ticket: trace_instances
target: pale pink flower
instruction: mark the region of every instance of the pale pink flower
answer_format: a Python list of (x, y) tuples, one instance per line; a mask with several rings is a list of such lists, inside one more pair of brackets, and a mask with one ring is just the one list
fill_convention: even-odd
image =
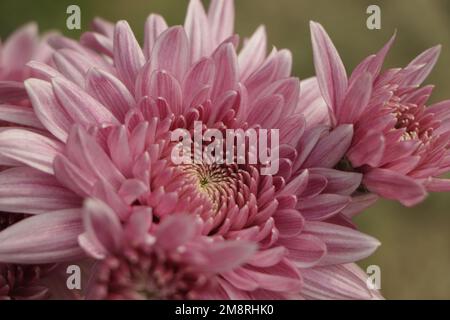
[[(56, 68), (34, 61), (29, 65), (43, 80), (29, 79), (25, 83), (35, 114), (46, 129), (3, 128), (0, 132), (0, 160), (15, 168), (0, 173), (0, 179), (8, 178), (9, 186), (2, 191), (1, 211), (35, 214), (0, 233), (0, 261), (20, 263), (46, 263), (75, 261), (87, 255), (97, 261), (87, 294), (88, 298), (248, 298), (260, 299), (305, 298), (365, 299), (379, 298), (378, 292), (367, 289), (364, 274), (352, 263), (371, 254), (379, 244), (376, 240), (355, 230), (346, 216), (366, 206), (372, 199), (362, 198), (352, 201), (351, 196), (361, 183), (361, 174), (333, 169), (349, 147), (353, 132), (352, 125), (343, 125), (330, 130), (323, 112), (310, 110), (311, 106), (320, 109), (325, 106), (313, 78), (303, 83), (291, 76), (291, 56), (288, 50), (274, 50), (267, 56), (265, 30), (260, 27), (237, 54), (238, 37), (233, 34), (233, 1), (213, 1), (207, 15), (198, 0), (190, 2), (185, 27), (168, 27), (161, 16), (151, 15), (146, 23), (144, 49), (140, 47), (127, 23), (120, 20), (112, 31), (109, 24), (96, 19), (97, 31), (83, 36), (83, 44), (61, 37), (53, 37), (50, 41), (57, 50), (53, 58)], [(257, 165), (174, 165), (170, 157), (173, 144), (169, 134), (176, 128), (192, 129), (195, 120), (202, 121), (206, 128), (280, 128), (279, 172), (273, 176), (260, 175)]]
[(383, 61), (394, 40), (395, 36), (376, 54), (369, 56), (356, 67), (348, 80), (345, 69), (336, 49), (323, 28), (318, 23), (311, 23), (314, 58), (319, 85), (325, 100), (331, 111), (333, 125), (353, 124), (355, 133), (351, 145), (341, 165), (364, 174), (363, 184), (368, 190), (385, 198), (397, 200), (410, 207), (423, 200), (428, 191), (450, 191), (450, 180), (438, 177), (450, 170), (449, 140), (450, 136), (450, 100), (443, 101), (427, 107), (426, 104), (434, 86), (419, 87), (435, 65), (440, 51), (440, 45), (429, 49), (417, 57), (407, 67), (381, 71)]

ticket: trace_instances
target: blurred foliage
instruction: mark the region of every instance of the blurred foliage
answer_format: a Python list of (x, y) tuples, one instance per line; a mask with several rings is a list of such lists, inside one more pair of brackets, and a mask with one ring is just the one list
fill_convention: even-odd
[[(424, 50), (437, 44), (442, 44), (442, 55), (435, 69), (427, 81), (436, 85), (432, 101), (449, 98), (450, 79), (448, 73), (450, 66), (450, 0), (392, 0), (388, 1), (348, 0), (333, 1), (329, 0), (237, 0), (236, 29), (242, 36), (249, 36), (261, 22), (266, 25), (270, 43), (279, 48), (289, 48), (294, 54), (294, 74), (304, 79), (314, 74), (308, 24), (311, 19), (322, 23), (334, 41), (349, 71), (366, 56), (377, 51), (397, 29), (397, 40), (387, 59), (387, 66), (403, 66)], [(382, 291), (387, 299), (450, 299), (450, 214), (449, 209), (450, 203), (449, 194), (434, 194), (418, 207), (406, 209), (397, 203), (382, 201), (356, 219), (362, 230), (380, 239), (382, 246), (372, 257), (361, 263), (364, 268), (370, 264), (380, 265), (382, 272)], [(81, 32), (67, 30), (65, 26), (67, 5), (77, 4), (81, 7), (83, 31), (87, 30), (91, 19), (97, 15), (113, 21), (124, 19), (129, 21), (138, 37), (142, 39), (144, 20), (151, 11), (162, 14), (170, 24), (183, 24), (187, 0), (99, 0), (93, 1), (55, 0), (1, 0), (0, 5), (0, 36), (2, 40), (17, 27), (29, 21), (36, 20), (43, 31), (56, 29), (71, 37), (78, 38)], [(366, 8), (371, 4), (378, 4), (382, 11), (382, 29), (373, 31), (366, 29)]]

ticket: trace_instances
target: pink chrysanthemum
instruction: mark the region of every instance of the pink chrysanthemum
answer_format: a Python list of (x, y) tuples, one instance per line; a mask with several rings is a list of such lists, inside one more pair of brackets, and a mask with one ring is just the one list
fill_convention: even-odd
[[(87, 298), (252, 298), (256, 299), (309, 298), (371, 299), (380, 296), (367, 288), (364, 274), (352, 263), (371, 254), (379, 244), (376, 240), (355, 230), (346, 217), (371, 202), (370, 198), (350, 198), (361, 182), (361, 174), (334, 169), (351, 143), (352, 125), (341, 125), (330, 131), (322, 112), (309, 109), (325, 107), (313, 78), (302, 83), (290, 76), (291, 56), (287, 50), (274, 50), (266, 57), (266, 34), (260, 27), (237, 55), (238, 37), (233, 35), (233, 1), (213, 1), (207, 15), (198, 0), (190, 2), (185, 27), (168, 27), (160, 16), (150, 15), (146, 25), (143, 51), (126, 22), (118, 22), (113, 31), (107, 23), (97, 20), (93, 32), (83, 36), (82, 44), (58, 36), (49, 40), (57, 51), (53, 57), (55, 68), (34, 61), (29, 65), (43, 80), (31, 79), (24, 82), (36, 115), (45, 129), (3, 128), (0, 132), (0, 160), (13, 168), (0, 173), (0, 179), (8, 178), (10, 188), (2, 191), (1, 211), (35, 214), (0, 233), (0, 261), (20, 263), (48, 263), (78, 260), (87, 255), (97, 261), (87, 291)], [(280, 130), (279, 171), (273, 176), (261, 176), (257, 165), (215, 164), (176, 165), (172, 162), (170, 133), (179, 128), (192, 130), (194, 121), (201, 121), (206, 128), (263, 128)]]
[(351, 145), (342, 164), (364, 174), (363, 184), (368, 190), (385, 198), (397, 200), (408, 206), (415, 205), (425, 198), (427, 191), (450, 191), (450, 180), (437, 178), (450, 170), (450, 150), (449, 146), (450, 128), (450, 100), (443, 101), (427, 107), (426, 103), (432, 91), (432, 86), (419, 87), (435, 65), (440, 51), (440, 46), (433, 47), (417, 57), (404, 69), (391, 69), (381, 72), (382, 63), (394, 40), (394, 36), (377, 54), (368, 57), (354, 70), (349, 79), (337, 51), (323, 28), (318, 23), (312, 23), (311, 27), (316, 69), (319, 85), (325, 100), (331, 111), (333, 124), (337, 126), (344, 124), (353, 124), (355, 133)]

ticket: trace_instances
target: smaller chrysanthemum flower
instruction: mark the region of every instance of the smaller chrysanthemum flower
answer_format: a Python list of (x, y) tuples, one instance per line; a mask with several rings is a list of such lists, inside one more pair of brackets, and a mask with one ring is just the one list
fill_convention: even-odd
[(352, 143), (340, 165), (349, 170), (355, 170), (364, 174), (362, 188), (386, 198), (397, 200), (407, 206), (415, 205), (426, 197), (427, 191), (450, 191), (450, 180), (438, 178), (450, 170), (450, 100), (444, 101), (426, 107), (427, 101), (432, 92), (433, 86), (419, 87), (435, 65), (440, 51), (440, 46), (433, 47), (417, 57), (405, 68), (391, 69), (381, 72), (382, 64), (395, 36), (376, 54), (370, 56), (356, 67), (348, 80), (344, 66), (335, 47), (321, 25), (312, 22), (311, 27), (314, 58), (319, 86), (332, 115), (333, 125), (354, 124), (354, 134)]

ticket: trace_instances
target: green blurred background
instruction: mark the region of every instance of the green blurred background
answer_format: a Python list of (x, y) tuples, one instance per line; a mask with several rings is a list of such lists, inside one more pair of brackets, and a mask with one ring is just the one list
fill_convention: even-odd
[[(348, 70), (352, 70), (356, 64), (366, 56), (377, 51), (397, 29), (398, 35), (396, 43), (387, 60), (387, 66), (404, 66), (418, 54), (429, 47), (439, 43), (443, 45), (441, 58), (427, 82), (437, 85), (432, 101), (450, 98), (450, 0), (392, 0), (386, 1), (344, 0), (337, 1), (327, 0), (236, 0), (236, 30), (243, 36), (249, 36), (260, 23), (265, 24), (269, 35), (269, 44), (292, 50), (294, 57), (294, 74), (302, 79), (314, 75), (308, 23), (312, 19), (323, 24), (334, 41)], [(383, 201), (358, 217), (356, 221), (362, 230), (378, 238), (383, 244), (372, 257), (360, 263), (363, 268), (373, 264), (380, 266), (382, 275), (381, 283), (384, 296), (389, 299), (450, 299), (450, 194), (433, 194), (422, 204), (412, 209), (407, 209), (396, 203)], [(67, 30), (65, 26), (67, 5), (76, 4), (81, 7), (83, 32), (88, 29), (90, 20), (97, 15), (113, 21), (124, 19), (128, 20), (138, 36), (142, 38), (144, 20), (151, 11), (162, 14), (170, 24), (183, 24), (187, 1), (177, 0), (99, 0), (95, 1), (53, 0), (1, 0), (0, 5), (0, 37), (4, 40), (9, 33), (22, 24), (32, 20), (37, 21), (42, 30), (58, 29), (68, 36), (78, 38), (81, 32)], [(366, 27), (366, 9), (371, 3), (381, 6), (382, 29), (370, 31)]]

